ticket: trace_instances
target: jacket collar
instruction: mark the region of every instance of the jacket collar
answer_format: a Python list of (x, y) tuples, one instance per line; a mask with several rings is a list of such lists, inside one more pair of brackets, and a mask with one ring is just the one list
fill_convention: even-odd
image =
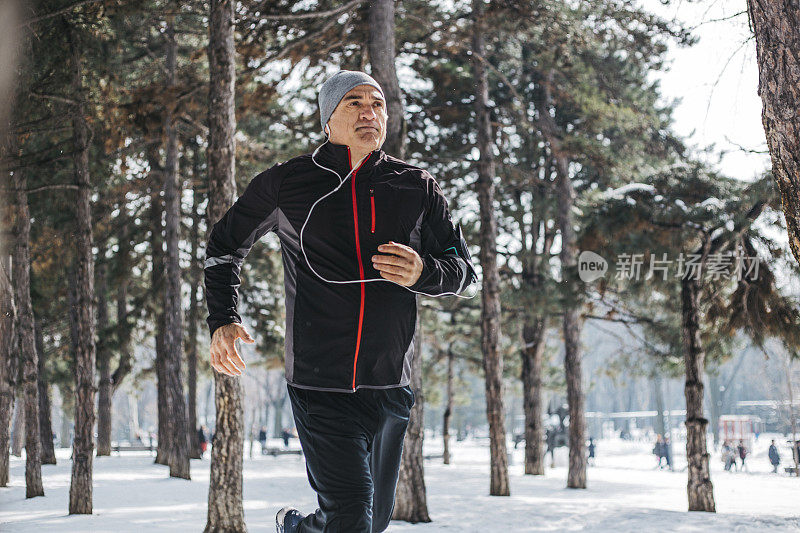
[[(327, 164), (337, 171), (344, 171), (343, 177), (351, 168), (351, 158), (349, 146), (344, 144), (335, 144), (327, 140), (319, 149), (315, 158), (321, 164)], [(385, 152), (380, 149), (376, 149), (369, 153), (359, 168), (358, 173), (371, 169), (386, 158)], [(357, 164), (357, 161), (352, 161), (352, 164)]]

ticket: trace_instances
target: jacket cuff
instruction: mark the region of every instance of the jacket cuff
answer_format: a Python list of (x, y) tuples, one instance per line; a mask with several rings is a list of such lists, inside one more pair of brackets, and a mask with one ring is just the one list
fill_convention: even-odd
[(429, 293), (435, 293), (438, 288), (438, 283), (434, 283), (441, 277), (437, 274), (440, 272), (440, 267), (436, 259), (429, 254), (427, 254), (421, 257), (423, 265), (420, 275), (416, 282), (408, 287), (409, 289)]
[(231, 317), (216, 319), (208, 318), (207, 321), (210, 333), (210, 338), (213, 338), (213, 334), (218, 328), (228, 324), (235, 323), (240, 324), (242, 323), (240, 318), (231, 316)]

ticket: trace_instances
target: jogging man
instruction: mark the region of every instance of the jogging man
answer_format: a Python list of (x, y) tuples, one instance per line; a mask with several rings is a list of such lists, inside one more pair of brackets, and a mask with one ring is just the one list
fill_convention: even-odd
[(409, 385), (417, 309), (416, 294), (435, 296), (458, 295), (477, 279), (460, 226), (454, 226), (440, 186), (427, 171), (382, 152), (388, 118), (383, 90), (373, 78), (361, 71), (338, 71), (321, 86), (318, 99), (322, 129), (329, 139), (314, 151), (278, 164), (256, 176), (224, 216), (213, 227), (207, 247), (205, 280), (213, 368), (226, 375), (241, 375), (244, 364), (233, 343), (238, 338), (253, 343), (236, 310), (242, 262), (254, 244), (268, 231), (275, 231), (280, 239), (284, 270), (286, 319), (285, 340), (285, 376), (298, 436), (304, 453), (310, 486), (318, 493), (319, 509), (306, 516), (293, 507), (281, 508), (276, 517), (277, 532), (324, 532), (372, 533), (386, 530), (391, 517), (408, 415), (416, 399)]

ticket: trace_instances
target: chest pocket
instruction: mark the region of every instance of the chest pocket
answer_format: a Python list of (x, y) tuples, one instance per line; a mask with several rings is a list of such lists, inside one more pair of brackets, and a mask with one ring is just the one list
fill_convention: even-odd
[(412, 233), (419, 222), (424, 209), (425, 192), (419, 188), (403, 183), (398, 179), (394, 181), (379, 183), (370, 183), (369, 190), (369, 224), (367, 233), (376, 246), (392, 240), (409, 246)]

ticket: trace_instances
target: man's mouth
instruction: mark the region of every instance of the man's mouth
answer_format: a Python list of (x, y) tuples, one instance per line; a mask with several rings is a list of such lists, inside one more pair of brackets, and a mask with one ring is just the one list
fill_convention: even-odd
[(376, 132), (378, 131), (377, 128), (370, 126), (363, 126), (357, 128), (357, 131), (367, 129), (371, 129), (376, 131)]

